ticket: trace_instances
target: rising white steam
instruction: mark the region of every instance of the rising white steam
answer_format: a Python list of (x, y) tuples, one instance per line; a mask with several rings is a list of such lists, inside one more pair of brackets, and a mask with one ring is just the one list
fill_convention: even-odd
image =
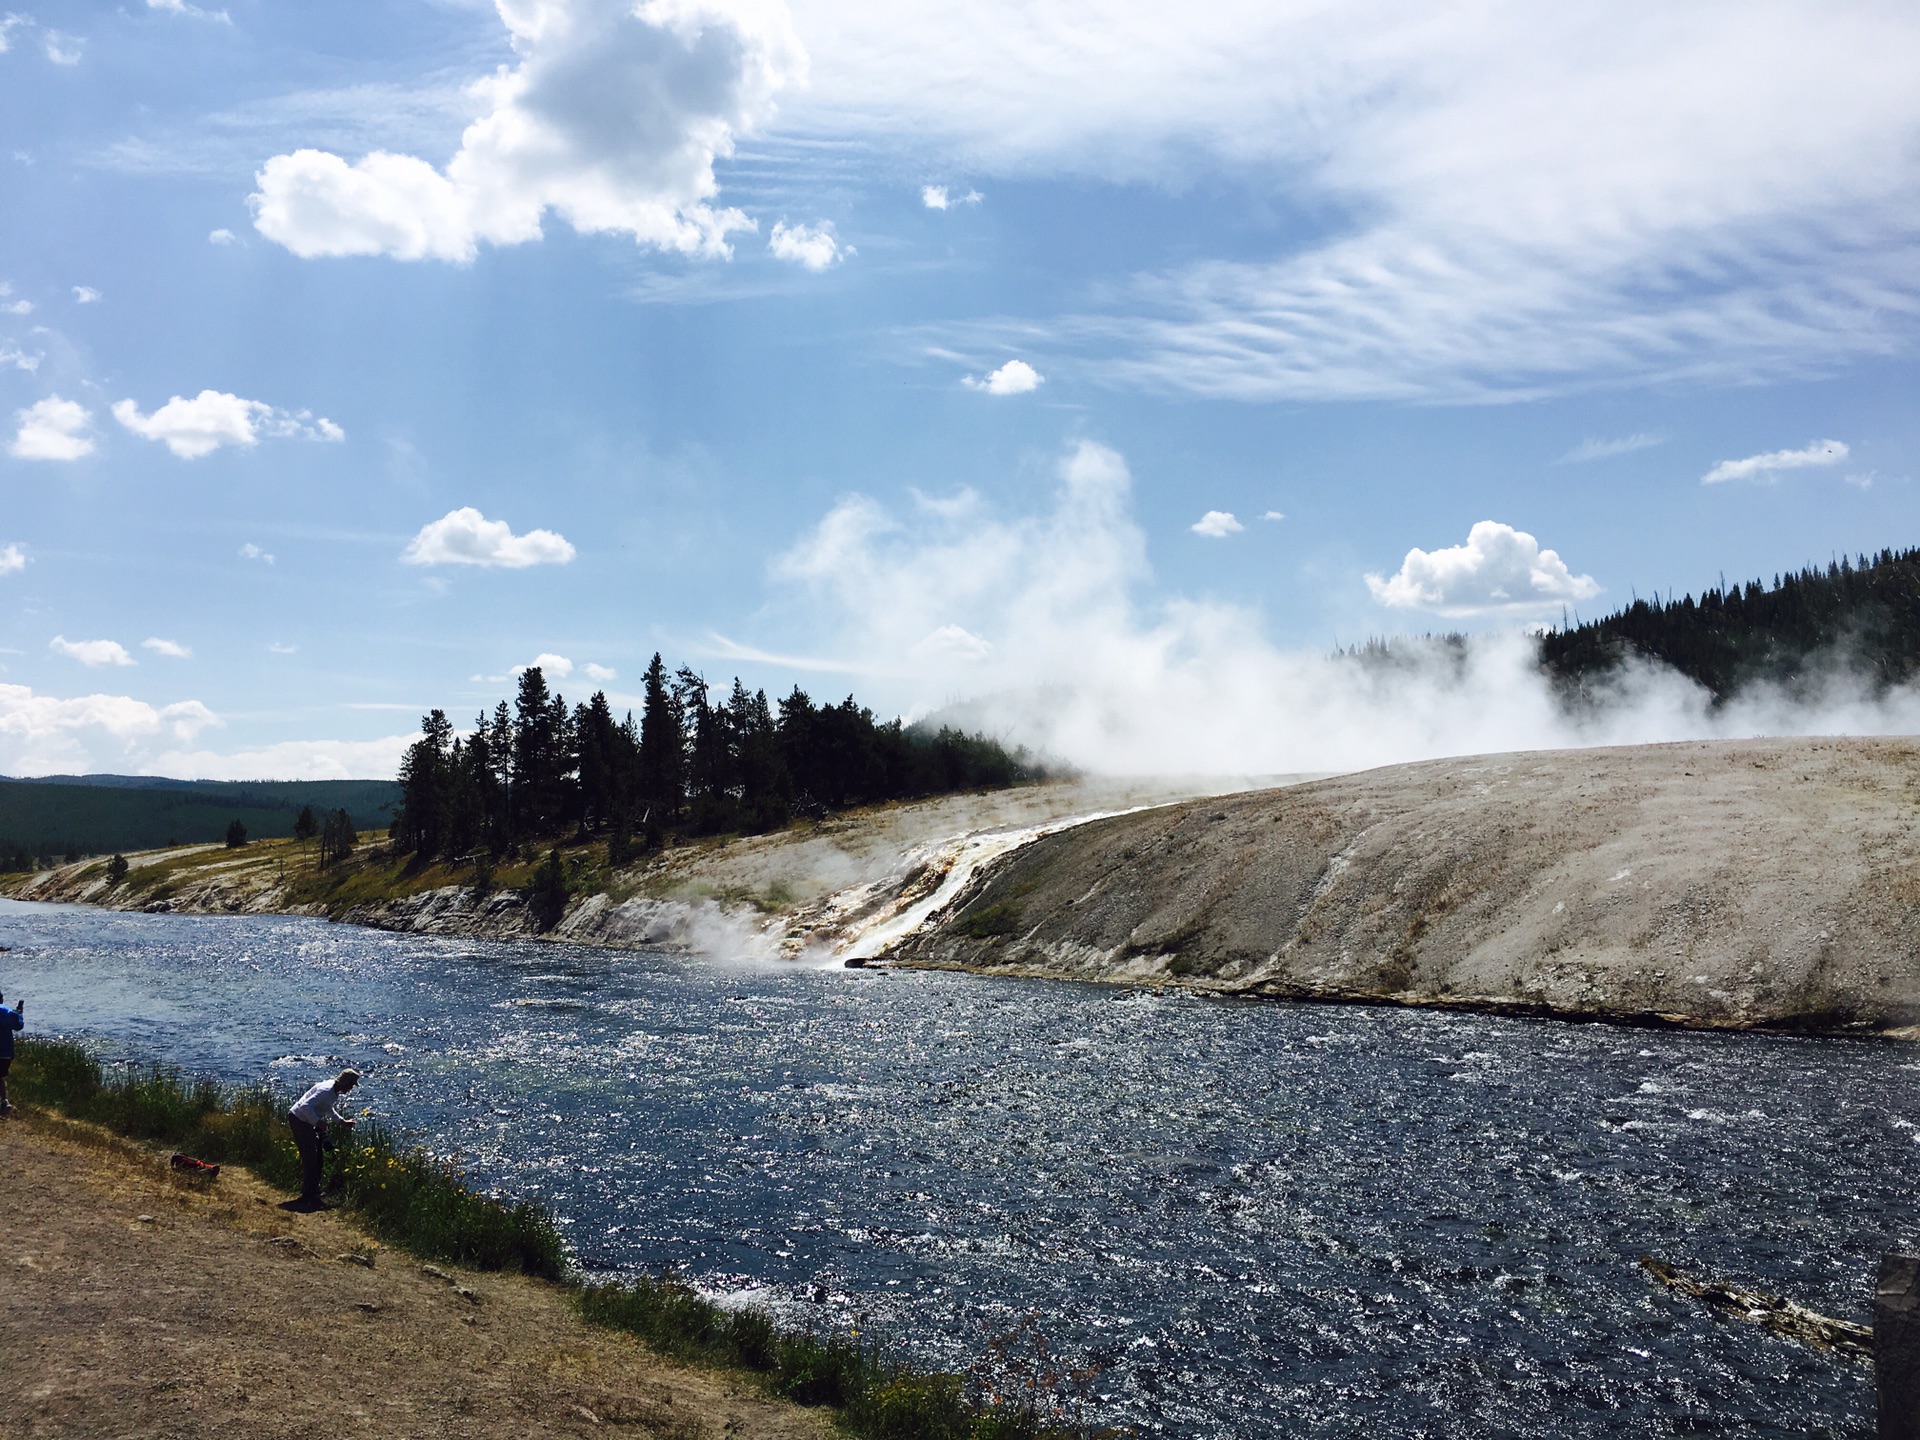
[(1711, 713), (1705, 691), (1671, 672), (1641, 666), (1623, 674), (1611, 702), (1583, 720), (1568, 717), (1535, 666), (1533, 642), (1518, 633), (1474, 639), (1463, 652), (1417, 648), (1386, 664), (1284, 651), (1267, 641), (1257, 616), (1243, 607), (1178, 598), (1149, 605), (1135, 597), (1149, 573), (1143, 535), (1131, 517), (1129, 471), (1117, 452), (1087, 441), (1065, 456), (1052, 508), (1020, 518), (993, 515), (977, 496), (922, 506), (909, 524), (858, 495), (841, 502), (775, 566), (775, 578), (799, 591), (798, 620), (834, 640), (839, 659), (911, 714), (934, 711), (965, 695), (964, 720), (1096, 771), (1121, 774), (1264, 773), (1348, 770), (1443, 755), (1760, 734), (1920, 731), (1920, 698), (1904, 689), (1879, 702), (1839, 677), (1816, 705), (1762, 692)]

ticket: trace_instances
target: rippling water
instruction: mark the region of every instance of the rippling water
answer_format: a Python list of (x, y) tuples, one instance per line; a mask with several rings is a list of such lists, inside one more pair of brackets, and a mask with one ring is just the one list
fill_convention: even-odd
[(298, 920), (127, 915), (0, 902), (0, 987), (27, 998), (33, 1030), (71, 1033), (239, 1081), (271, 1074), (288, 1089), (345, 1060), (364, 1068), (376, 1110), (442, 1152), (456, 1151), (479, 1180), (548, 1201), (584, 1264), (600, 1271), (677, 1264), (722, 1292), (749, 1292), (796, 1320), (841, 1325), (864, 1313), (926, 1360), (959, 1367), (1033, 1310), (1058, 1350), (1099, 1361), (1102, 1416), (1153, 1433), (1199, 1436), (1461, 1436), (1871, 1435), (1871, 1372), (1675, 1301), (1633, 1263), (1643, 1251), (1862, 1319), (1879, 1251), (1920, 1236), (1913, 1212), (1920, 1069), (1914, 1050), (1890, 1044), (1653, 1032), (1378, 1009), (1253, 1005), (980, 977), (767, 966), (540, 945), (434, 941)]

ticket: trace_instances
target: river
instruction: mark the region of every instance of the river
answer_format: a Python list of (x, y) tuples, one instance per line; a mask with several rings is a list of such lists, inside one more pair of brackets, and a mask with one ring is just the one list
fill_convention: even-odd
[(368, 1074), (357, 1101), (463, 1166), (478, 1183), (548, 1203), (585, 1268), (602, 1273), (673, 1264), (714, 1291), (770, 1305), (792, 1323), (875, 1328), (924, 1361), (961, 1368), (1034, 1313), (1056, 1354), (1098, 1364), (1096, 1413), (1149, 1434), (1207, 1437), (1872, 1435), (1871, 1371), (1710, 1314), (1653, 1286), (1634, 1261), (1642, 1252), (1863, 1319), (1879, 1251), (1920, 1237), (1912, 1200), (1920, 1116), (1920, 1051), (1890, 1043), (1636, 1030), (1377, 1008), (1244, 1004), (1065, 984), (398, 936), (302, 919), (143, 915), (0, 901), (0, 989), (27, 1000), (30, 1027), (230, 1079), (298, 1087), (343, 1062)]

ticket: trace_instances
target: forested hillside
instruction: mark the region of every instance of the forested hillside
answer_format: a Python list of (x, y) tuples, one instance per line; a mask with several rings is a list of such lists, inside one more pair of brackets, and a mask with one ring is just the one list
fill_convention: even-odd
[(1540, 638), (1542, 666), (1574, 697), (1634, 655), (1666, 663), (1723, 700), (1743, 685), (1764, 681), (1788, 686), (1818, 681), (1836, 665), (1845, 665), (1878, 689), (1908, 681), (1920, 671), (1920, 550), (1891, 551), (1777, 577), (1770, 586), (1758, 581), (1705, 591), (1698, 597), (1639, 599), (1613, 615), (1547, 633)]
[(0, 870), (28, 869), (46, 858), (128, 851), (224, 840), (231, 822), (239, 820), (251, 838), (290, 837), (303, 806), (322, 814), (344, 808), (358, 828), (383, 829), (400, 792), (392, 781), (202, 782), (115, 776), (63, 776), (32, 780), (0, 780)]
[(427, 859), (511, 853), (525, 842), (605, 834), (615, 864), (636, 844), (652, 848), (672, 836), (768, 831), (795, 818), (890, 800), (921, 797), (1042, 778), (1043, 771), (1024, 753), (1010, 753), (996, 741), (946, 728), (931, 732), (877, 719), (852, 699), (819, 706), (798, 687), (776, 704), (735, 682), (723, 698), (687, 667), (670, 674), (657, 654), (645, 676), (642, 714), (616, 718), (603, 692), (571, 709), (536, 667), (521, 673), (515, 700), (478, 717), (470, 734), (459, 735), (443, 710), (423, 717), (423, 737), (407, 752), (399, 779), (402, 798), (391, 829), (395, 849)]

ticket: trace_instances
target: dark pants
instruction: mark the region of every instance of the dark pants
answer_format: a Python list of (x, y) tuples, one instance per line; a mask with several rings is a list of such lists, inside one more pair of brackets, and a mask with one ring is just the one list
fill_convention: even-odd
[(289, 1119), (302, 1167), (302, 1199), (316, 1201), (321, 1197), (322, 1138), (321, 1129), (289, 1113)]

